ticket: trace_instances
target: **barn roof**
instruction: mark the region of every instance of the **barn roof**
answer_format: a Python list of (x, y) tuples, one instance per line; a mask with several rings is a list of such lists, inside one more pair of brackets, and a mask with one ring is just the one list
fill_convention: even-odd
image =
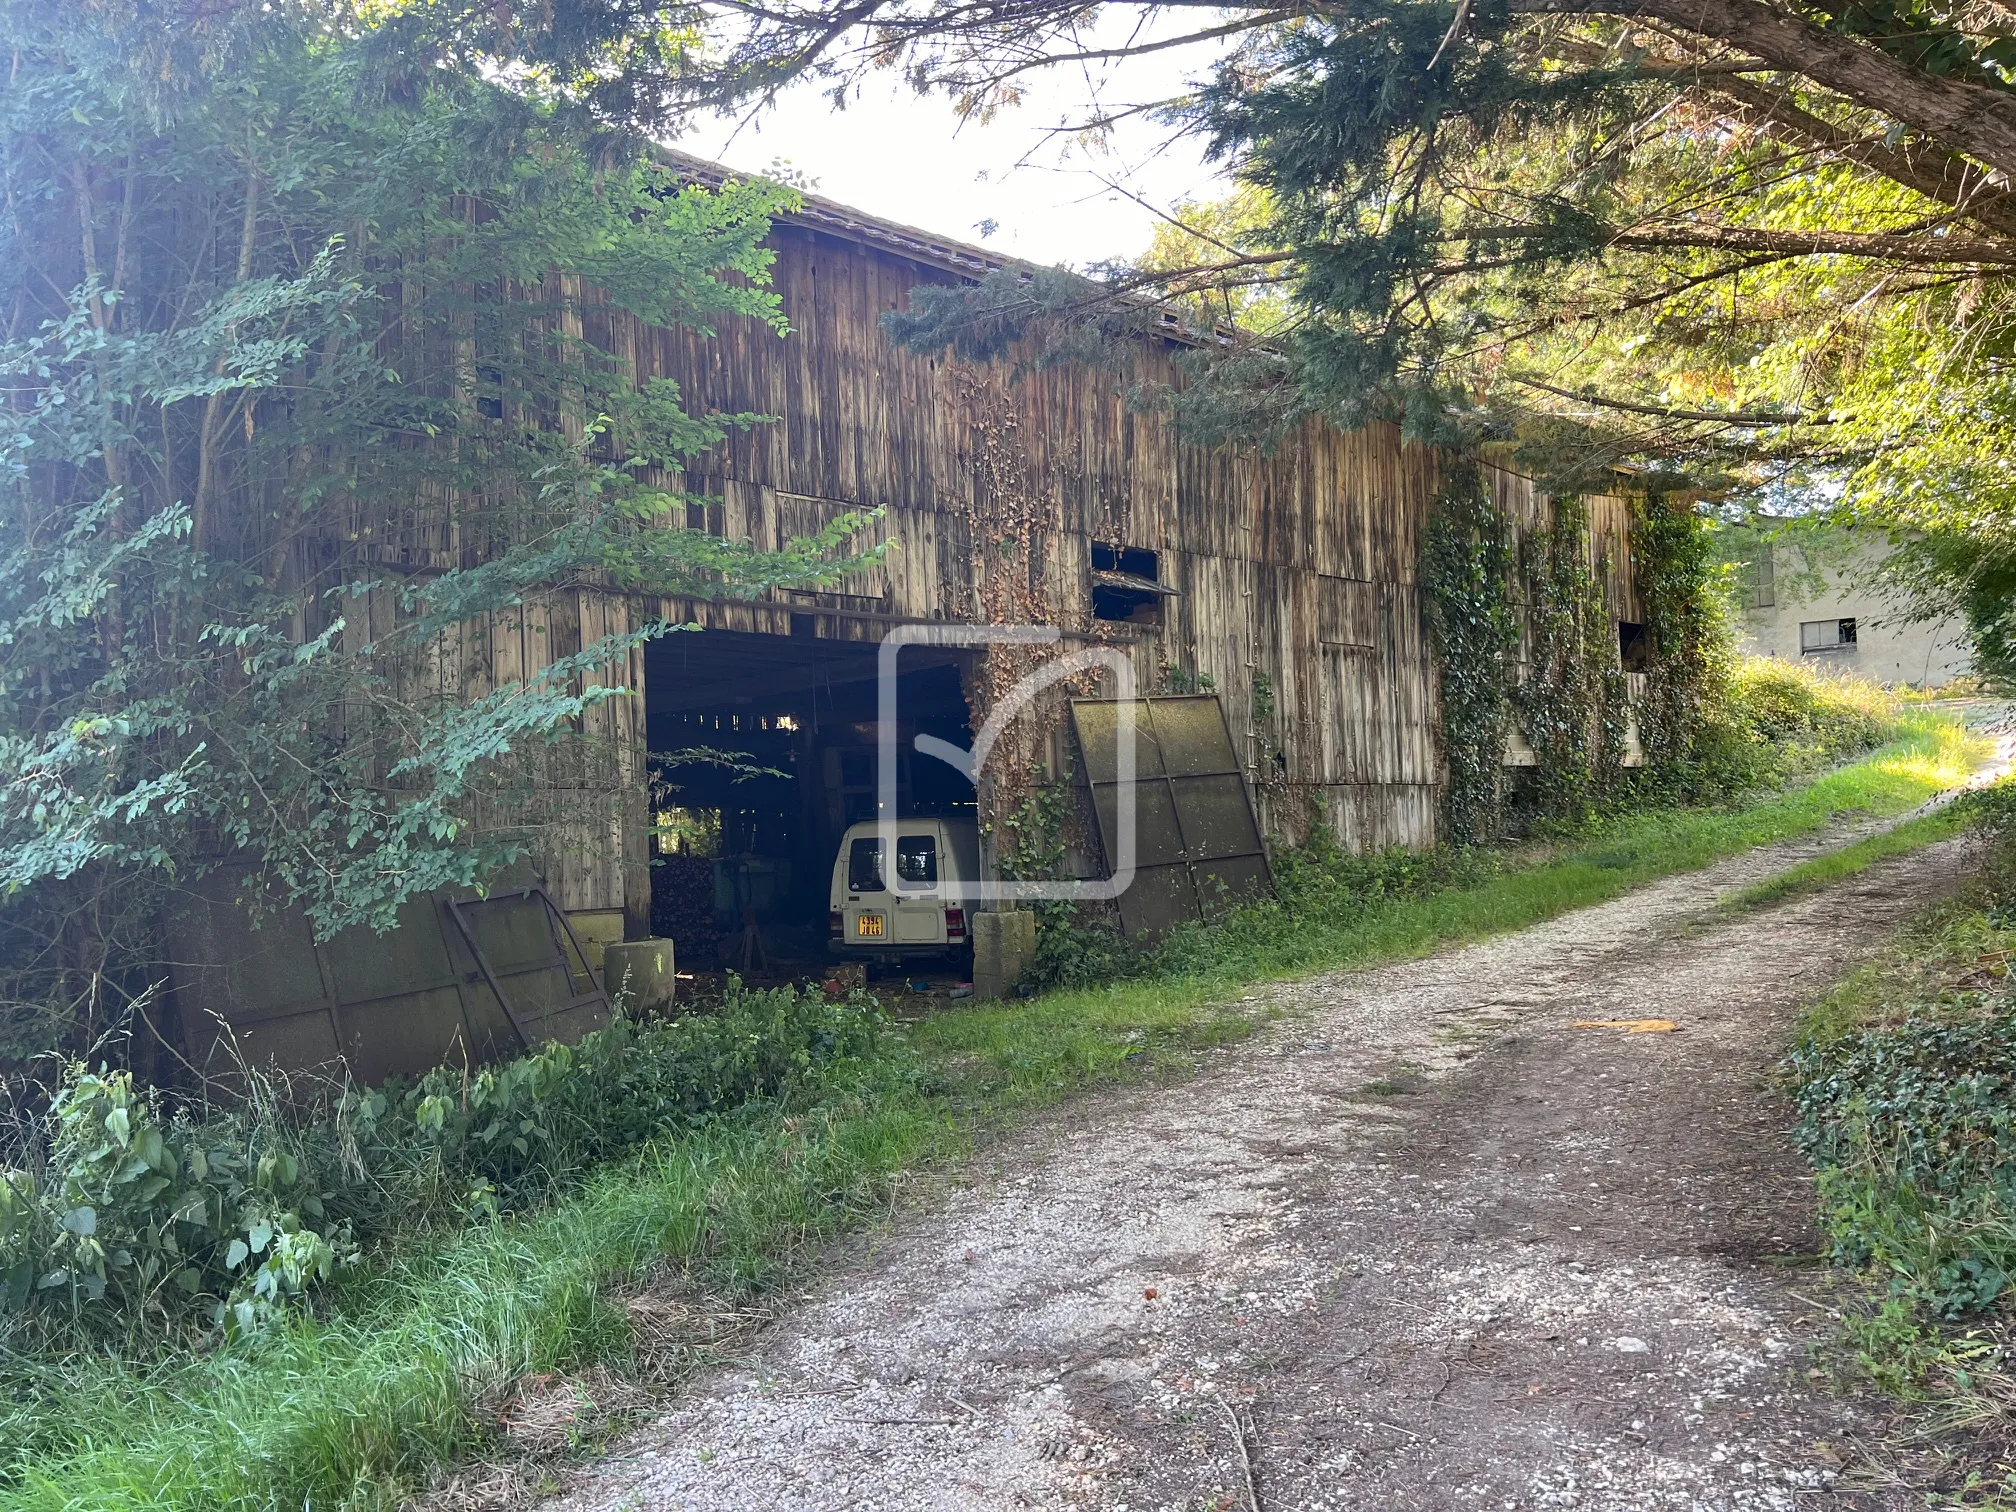
[[(974, 279), (1005, 267), (1033, 265), (918, 228), (877, 217), (815, 194), (805, 193), (803, 209), (777, 218), (897, 254), (905, 258)], [(693, 182), (712, 188), (731, 178), (762, 177), (671, 148), (659, 147), (656, 155), (673, 170)]]
[[(884, 219), (815, 194), (803, 193), (803, 209), (777, 218), (785, 223), (800, 225), (973, 280), (1005, 268), (1035, 269), (1035, 264), (891, 220)], [(727, 179), (758, 177), (710, 160), (662, 146), (655, 149), (661, 161), (692, 182), (714, 189)], [(1195, 345), (1199, 338), (1185, 327), (1177, 313), (1164, 310), (1155, 321), (1158, 336), (1185, 345)]]

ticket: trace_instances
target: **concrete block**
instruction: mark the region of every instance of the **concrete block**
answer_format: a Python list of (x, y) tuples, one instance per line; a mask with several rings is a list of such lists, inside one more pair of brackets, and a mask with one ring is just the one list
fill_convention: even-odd
[(603, 953), (608, 944), (624, 940), (625, 919), (622, 909), (569, 911), (568, 921), (590, 968), (598, 972), (603, 969)]
[(612, 1004), (633, 1018), (671, 1011), (676, 989), (674, 941), (666, 938), (636, 941), (616, 941), (605, 944), (603, 954), (603, 984)]
[(999, 999), (1011, 994), (1035, 959), (1036, 921), (1034, 913), (1024, 910), (988, 910), (971, 915), (974, 959), (974, 995), (976, 999)]

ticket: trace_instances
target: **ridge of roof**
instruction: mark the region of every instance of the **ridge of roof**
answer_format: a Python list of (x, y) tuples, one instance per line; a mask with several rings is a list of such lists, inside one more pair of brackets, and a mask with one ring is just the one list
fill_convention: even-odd
[[(1003, 256), (981, 247), (876, 216), (822, 196), (800, 190), (804, 208), (775, 218), (788, 223), (811, 227), (848, 240), (889, 251), (910, 260), (975, 280), (1005, 268), (1036, 272), (1042, 265), (1024, 259)], [(761, 178), (753, 174), (661, 144), (653, 144), (652, 151), (664, 164), (689, 181), (711, 189), (731, 178)], [(1200, 338), (1185, 329), (1178, 314), (1164, 309), (1157, 321), (1156, 337), (1196, 346)]]
[[(974, 278), (1006, 268), (1019, 267), (1032, 269), (1038, 266), (1024, 260), (1002, 256), (981, 247), (876, 216), (819, 195), (801, 191), (803, 209), (778, 217), (788, 223), (806, 225), (841, 237), (888, 250), (915, 261)], [(763, 178), (674, 148), (655, 144), (654, 155), (684, 178), (712, 189), (731, 178)]]

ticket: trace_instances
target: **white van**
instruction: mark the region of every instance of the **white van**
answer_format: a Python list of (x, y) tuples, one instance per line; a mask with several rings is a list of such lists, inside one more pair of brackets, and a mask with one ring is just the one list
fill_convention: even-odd
[(978, 880), (979, 852), (976, 822), (962, 819), (908, 818), (897, 821), (894, 866), (887, 865), (881, 828), (875, 820), (855, 824), (844, 833), (833, 867), (830, 893), (829, 950), (864, 960), (898, 961), (913, 956), (945, 956), (967, 948), (970, 902), (963, 893)]

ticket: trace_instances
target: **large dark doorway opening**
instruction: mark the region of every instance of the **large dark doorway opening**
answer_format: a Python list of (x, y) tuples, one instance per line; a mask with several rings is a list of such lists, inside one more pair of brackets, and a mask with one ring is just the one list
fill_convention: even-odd
[[(653, 787), (652, 929), (673, 941), (682, 970), (743, 969), (750, 923), (759, 931), (763, 965), (746, 973), (757, 978), (800, 976), (825, 966), (830, 878), (841, 839), (848, 825), (876, 817), (879, 692), (877, 643), (709, 630), (669, 634), (646, 646), (645, 710)], [(915, 751), (915, 736), (932, 735), (963, 748), (971, 743), (971, 716), (961, 680), (966, 652), (957, 648), (905, 647), (898, 687), (898, 816), (974, 817), (973, 785), (948, 764)]]

